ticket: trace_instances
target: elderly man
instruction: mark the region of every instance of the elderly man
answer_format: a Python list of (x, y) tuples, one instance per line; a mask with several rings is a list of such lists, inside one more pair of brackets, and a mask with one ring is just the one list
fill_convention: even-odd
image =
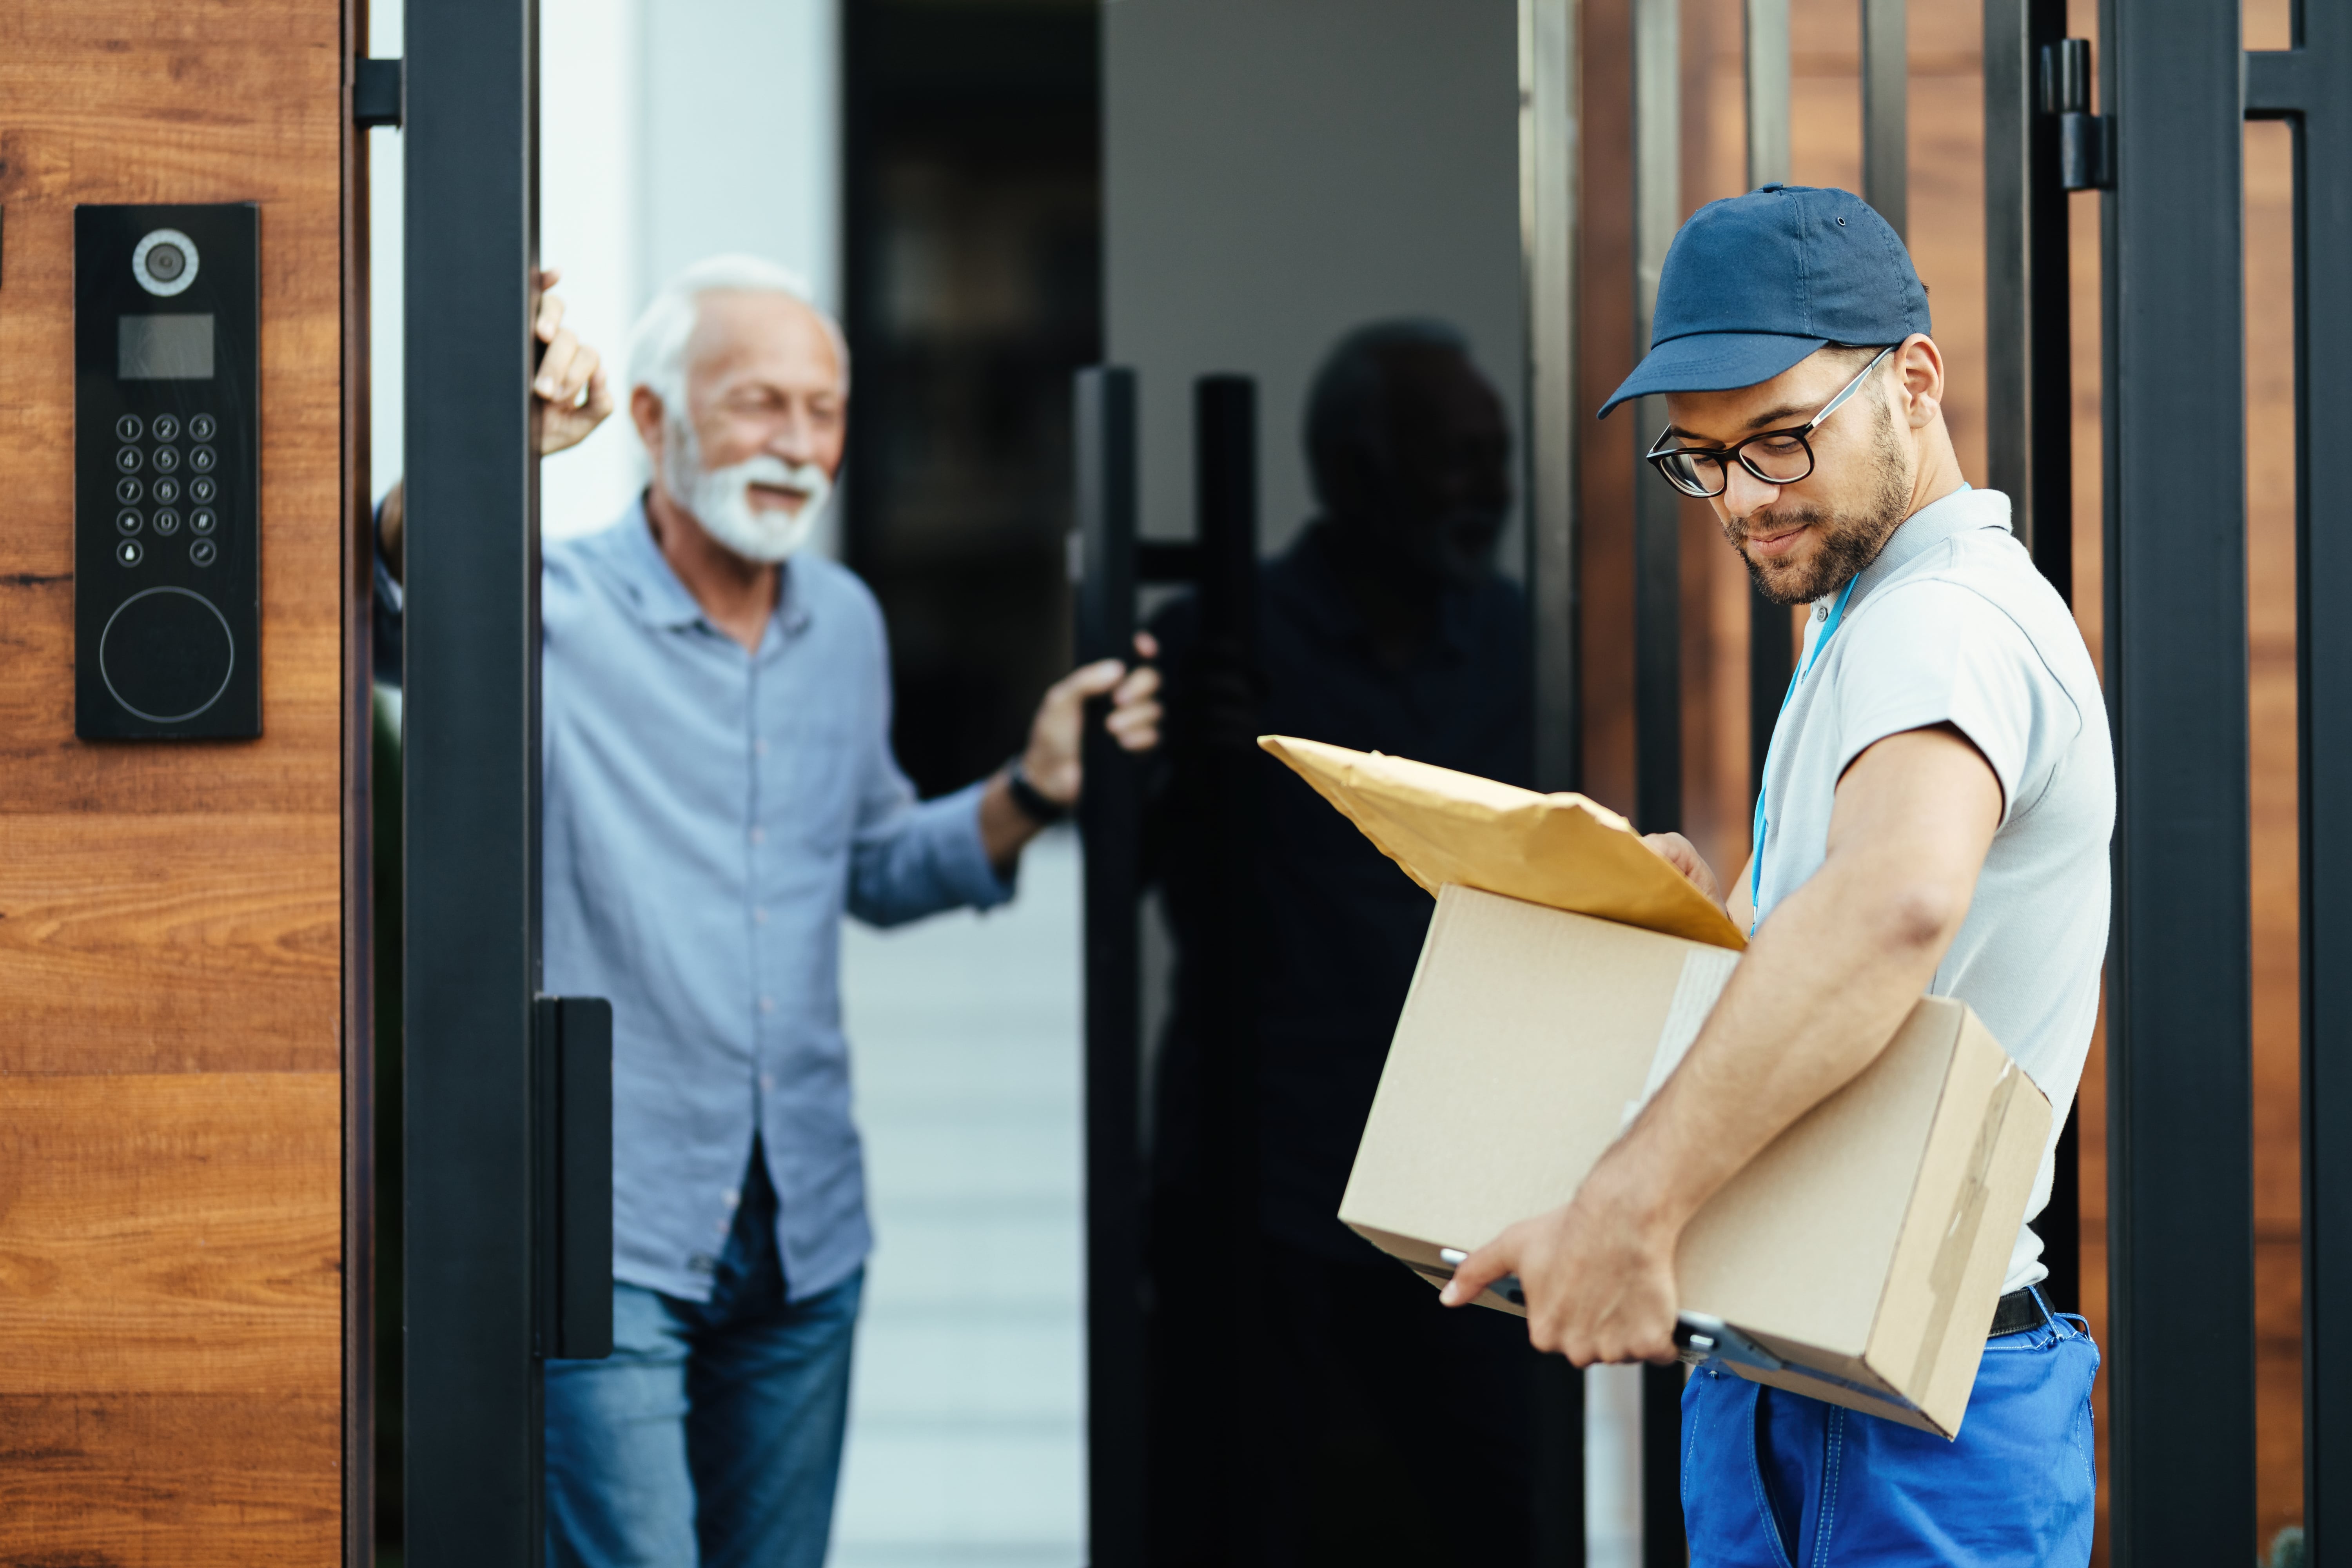
[[(838, 928), (844, 910), (882, 925), (1007, 900), (1023, 845), (1077, 797), (1083, 704), (1110, 696), (1109, 731), (1132, 751), (1156, 740), (1156, 673), (1108, 661), (1080, 668), (1046, 692), (1019, 759), (957, 794), (919, 803), (891, 755), (885, 630), (875, 599), (851, 572), (803, 547), (825, 510), (844, 453), (849, 363), (840, 331), (789, 273), (750, 258), (720, 257), (692, 267), (656, 297), (634, 334), (629, 411), (652, 463), (653, 483), (610, 530), (546, 545), (543, 570), (544, 965), (549, 990), (608, 996), (614, 1006), (614, 1354), (607, 1361), (550, 1363), (545, 1392), (551, 1558), (560, 1564), (819, 1565), (825, 1552), (845, 1424), (852, 1337), (869, 1235), (837, 995)], [(562, 329), (558, 306), (540, 321), (548, 447), (579, 439), (610, 409), (594, 355)], [(387, 563), (399, 560), (397, 505), (381, 524)]]

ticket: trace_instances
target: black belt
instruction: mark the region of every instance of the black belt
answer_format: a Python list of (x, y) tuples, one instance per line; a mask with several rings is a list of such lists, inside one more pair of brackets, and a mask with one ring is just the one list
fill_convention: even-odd
[(2048, 1320), (2048, 1314), (2033, 1289), (2030, 1287), (2003, 1295), (1999, 1300), (1987, 1338), (1999, 1337), (2039, 1328)]

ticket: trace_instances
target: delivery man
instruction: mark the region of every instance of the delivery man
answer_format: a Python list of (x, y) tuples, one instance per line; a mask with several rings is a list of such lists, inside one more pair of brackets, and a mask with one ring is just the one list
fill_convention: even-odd
[[(1647, 452), (1667, 483), (1706, 500), (1766, 596), (1813, 608), (1757, 802), (1753, 853), (1725, 906), (1752, 942), (1682, 1066), (1562, 1208), (1516, 1224), (1468, 1258), (1444, 1293), (1457, 1306), (1509, 1271), (1524, 1282), (1532, 1342), (1580, 1363), (1673, 1359), (1678, 1236), (1706, 1198), (1785, 1129), (1868, 1066), (1925, 991), (1969, 1002), (2058, 1110), (2028, 1217), (2048, 1200), (2055, 1141), (2094, 1031), (2108, 915), (2114, 767), (2101, 689), (2069, 611), (2009, 532), (2009, 500), (1964, 482), (1943, 414), (1946, 375), (1923, 289), (1896, 235), (1850, 193), (1776, 184), (1702, 208), (1679, 232), (1663, 270), (1651, 352), (1601, 411), (1639, 395), (1665, 394), (1670, 422)], [(2039, 1238), (2021, 1229), (1961, 1432), (1953, 1441), (1703, 1367), (1684, 1392), (1683, 1493), (1693, 1562), (1709, 1567), (1877, 1562), (2021, 1565), (2087, 1563), (2093, 1536), (2092, 1340), (2042, 1300)], [(1686, 841), (1666, 834), (1649, 840), (1714, 898), (1717, 880)]]

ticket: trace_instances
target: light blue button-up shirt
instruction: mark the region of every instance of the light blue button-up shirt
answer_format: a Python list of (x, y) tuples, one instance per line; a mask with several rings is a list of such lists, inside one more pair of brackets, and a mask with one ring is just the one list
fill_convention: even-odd
[(982, 848), (977, 786), (920, 804), (889, 749), (890, 692), (883, 618), (868, 589), (845, 567), (806, 552), (788, 563), (781, 605), (751, 654), (709, 621), (657, 550), (639, 503), (605, 532), (545, 546), (542, 588), (544, 986), (551, 994), (606, 996), (614, 1009), (614, 1265), (616, 1279), (689, 1300), (707, 1300), (758, 1133), (779, 1202), (778, 1237), (789, 1293), (797, 1300), (835, 1285), (858, 1268), (871, 1245), (838, 994), (839, 926), (845, 911), (881, 925), (1011, 896)]

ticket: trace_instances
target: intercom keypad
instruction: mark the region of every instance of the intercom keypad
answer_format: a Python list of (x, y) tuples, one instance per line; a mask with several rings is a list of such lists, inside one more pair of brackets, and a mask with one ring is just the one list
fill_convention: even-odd
[(258, 468), (258, 207), (249, 205), (80, 206), (76, 211), (77, 503), (77, 733), (89, 738), (231, 738), (260, 734)]

